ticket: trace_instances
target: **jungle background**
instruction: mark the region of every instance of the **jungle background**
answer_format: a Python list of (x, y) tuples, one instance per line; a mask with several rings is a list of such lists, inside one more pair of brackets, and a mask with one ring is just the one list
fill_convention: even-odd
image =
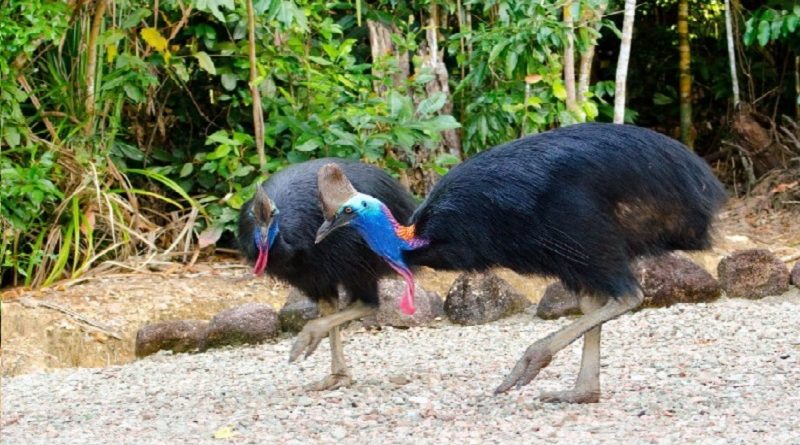
[[(218, 252), (231, 249), (238, 210), (265, 177), (289, 164), (324, 156), (356, 158), (385, 167), (421, 198), (439, 176), (463, 159), (508, 140), (580, 121), (613, 121), (621, 37), (632, 38), (626, 84), (624, 120), (681, 139), (711, 164), (735, 197), (760, 196), (752, 212), (797, 211), (800, 192), (800, 4), (790, 0), (746, 1), (653, 0), (636, 2), (632, 33), (623, 33), (623, 1), (589, 0), (328, 1), (324, 0), (0, 0), (0, 215), (2, 219), (1, 286), (43, 287), (63, 279), (78, 280), (90, 271), (125, 270), (160, 261), (193, 262), (215, 245)], [(726, 9), (730, 10), (730, 40), (726, 38)]]

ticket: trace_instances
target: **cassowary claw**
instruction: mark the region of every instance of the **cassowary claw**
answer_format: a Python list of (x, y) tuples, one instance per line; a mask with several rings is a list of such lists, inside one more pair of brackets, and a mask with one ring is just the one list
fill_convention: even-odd
[(597, 391), (575, 388), (570, 390), (550, 392), (543, 393), (538, 397), (541, 401), (549, 403), (577, 403), (581, 404), (592, 403), (598, 403), (600, 398), (600, 393)]
[(529, 347), (525, 353), (515, 366), (512, 371), (496, 389), (494, 393), (498, 394), (506, 392), (514, 385), (518, 389), (532, 381), (540, 371), (550, 363), (552, 356), (545, 346), (537, 342)]
[(349, 372), (343, 371), (330, 374), (321, 380), (304, 386), (307, 391), (325, 391), (348, 387), (354, 382)]
[(312, 320), (306, 324), (302, 330), (298, 335), (294, 343), (290, 352), (289, 362), (291, 363), (297, 360), (304, 350), (306, 359), (315, 352), (320, 343), (328, 334), (329, 330), (329, 326), (324, 323), (319, 323), (319, 320)]

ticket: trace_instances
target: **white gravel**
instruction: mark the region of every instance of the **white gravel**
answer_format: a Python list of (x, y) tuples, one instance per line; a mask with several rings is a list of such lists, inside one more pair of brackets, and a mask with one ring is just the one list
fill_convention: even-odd
[(313, 357), (300, 364), (287, 364), (290, 338), (266, 345), (214, 351), (203, 354), (159, 355), (127, 365), (96, 369), (79, 369), (6, 378), (2, 384), (2, 437), (5, 444), (68, 444), (129, 443), (133, 444), (264, 443), (300, 444), (311, 443), (449, 443), (466, 444), (505, 443), (741, 443), (800, 444), (800, 291), (788, 296), (757, 301), (735, 300), (638, 312), (609, 323), (603, 331), (602, 403), (591, 405), (544, 404), (535, 400), (540, 391), (569, 388), (577, 372), (580, 347), (571, 345), (525, 389), (494, 397), (492, 391), (530, 343), (567, 322), (539, 321), (526, 314), (484, 326), (462, 327), (448, 325), (407, 330), (358, 331), (346, 333), (346, 352), (358, 382), (352, 388), (323, 393), (305, 393), (300, 385), (323, 376), (329, 364), (327, 341)]

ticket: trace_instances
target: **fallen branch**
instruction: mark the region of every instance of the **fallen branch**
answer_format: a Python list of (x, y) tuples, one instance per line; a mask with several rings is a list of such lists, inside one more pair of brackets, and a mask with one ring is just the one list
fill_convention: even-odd
[(43, 307), (60, 312), (70, 317), (83, 324), (98, 330), (107, 335), (118, 340), (123, 340), (123, 337), (115, 332), (109, 327), (104, 325), (70, 309), (55, 303), (46, 301), (38, 300), (28, 297), (22, 297), (18, 299), (19, 303), (26, 307), (31, 308)]

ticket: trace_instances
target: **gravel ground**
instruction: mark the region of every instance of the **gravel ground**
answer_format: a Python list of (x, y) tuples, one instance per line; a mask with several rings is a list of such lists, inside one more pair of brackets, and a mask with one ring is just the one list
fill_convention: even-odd
[(609, 323), (603, 333), (602, 401), (593, 405), (543, 404), (535, 399), (538, 392), (569, 387), (576, 375), (580, 348), (574, 345), (562, 353), (526, 388), (496, 397), (491, 392), (530, 342), (567, 323), (532, 320), (528, 314), (477, 327), (439, 326), (407, 330), (347, 331), (346, 348), (357, 382), (353, 387), (324, 393), (305, 393), (300, 385), (324, 376), (330, 360), (326, 341), (313, 357), (298, 365), (286, 363), (291, 339), (254, 347), (220, 350), (203, 354), (158, 355), (127, 365), (96, 369), (78, 369), (13, 377), (2, 382), (2, 439), (6, 444), (161, 443), (372, 443), (518, 443), (535, 441), (581, 443), (741, 443), (800, 444), (800, 315), (800, 291), (786, 296), (755, 301), (737, 300), (637, 312)]

